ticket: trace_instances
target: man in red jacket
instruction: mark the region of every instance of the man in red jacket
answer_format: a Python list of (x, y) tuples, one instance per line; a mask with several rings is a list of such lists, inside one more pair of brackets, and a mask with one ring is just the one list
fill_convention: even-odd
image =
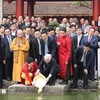
[(38, 67), (36, 63), (37, 62), (34, 62), (32, 57), (29, 57), (27, 60), (27, 61), (24, 65), (21, 72), (21, 83), (27, 85), (32, 85), (33, 78), (35, 77), (35, 73), (36, 73)]
[(60, 30), (60, 35), (59, 35), (57, 40), (58, 50), (58, 56), (59, 60), (60, 70), (59, 76), (64, 79), (62, 80), (64, 81), (60, 82), (60, 84), (64, 85), (62, 84), (68, 84), (69, 75), (72, 75), (72, 71), (71, 60), (72, 43), (71, 38), (67, 35), (66, 30), (66, 29), (62, 27)]

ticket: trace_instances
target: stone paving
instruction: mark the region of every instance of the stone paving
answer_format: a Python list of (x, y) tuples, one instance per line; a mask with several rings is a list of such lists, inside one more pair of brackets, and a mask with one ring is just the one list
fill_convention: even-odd
[[(94, 81), (89, 81), (91, 80), (88, 81), (89, 85), (89, 89), (87, 89), (87, 90), (82, 88), (83, 84), (83, 81), (81, 80), (78, 81), (78, 88), (76, 89), (71, 89), (72, 81), (68, 81), (70, 82), (66, 85), (60, 85), (59, 82), (62, 81), (58, 79), (55, 85), (56, 86), (51, 86), (47, 85), (43, 88), (43, 92), (41, 93), (46, 94), (64, 94), (68, 92), (84, 92), (88, 91), (86, 92), (97, 91), (98, 89), (98, 80)], [(3, 83), (4, 81), (4, 87), (5, 85), (4, 90), (5, 88), (8, 94), (25, 93), (37, 93), (37, 88), (33, 86), (27, 86), (20, 84), (16, 84), (16, 83), (12, 81), (8, 81), (4, 80)], [(1, 94), (1, 89), (0, 92)]]

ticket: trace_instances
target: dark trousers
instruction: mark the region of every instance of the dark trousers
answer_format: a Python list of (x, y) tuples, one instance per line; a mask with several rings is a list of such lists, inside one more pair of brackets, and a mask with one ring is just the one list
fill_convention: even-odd
[[(84, 71), (83, 63), (80, 62), (77, 66), (77, 68), (74, 68), (74, 72), (73, 81), (75, 86), (77, 87), (78, 83), (78, 79), (80, 78), (83, 79), (83, 86), (87, 86), (88, 84), (88, 75), (85, 74)], [(80, 74), (79, 75), (79, 73), (80, 73)], [(80, 77), (79, 78), (79, 76), (80, 76)]]
[[(58, 73), (56, 70), (52, 75), (48, 82), (48, 84), (50, 84), (55, 83)], [(45, 71), (41, 71), (42, 74), (47, 78), (49, 74), (49, 72)]]
[(42, 56), (43, 55), (39, 55), (37, 60), (38, 60), (37, 64), (39, 64), (41, 62)]
[(11, 80), (12, 76), (13, 64), (13, 54), (11, 52), (11, 57), (7, 58), (6, 59), (5, 70), (6, 78), (10, 78)]
[(67, 67), (66, 72), (66, 79), (65, 77), (64, 81), (68, 82), (68, 81), (70, 77), (70, 63), (69, 61), (67, 65), (65, 66), (67, 66), (66, 69)]
[(0, 87), (3, 86), (2, 75), (2, 62), (0, 60)]
[(88, 73), (87, 76), (84, 72), (83, 74), (83, 86), (86, 86), (87, 88), (88, 84)]
[(94, 78), (95, 74), (95, 69), (94, 71), (95, 63), (95, 55), (96, 57), (95, 52), (92, 57), (92, 58), (89, 69), (90, 75), (89, 75), (91, 79)]

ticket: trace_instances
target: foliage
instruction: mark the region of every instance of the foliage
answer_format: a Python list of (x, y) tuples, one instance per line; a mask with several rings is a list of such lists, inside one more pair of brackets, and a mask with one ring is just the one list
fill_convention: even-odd
[(74, 7), (78, 6), (82, 6), (87, 7), (87, 8), (92, 9), (92, 2), (90, 1), (75, 1), (77, 2), (73, 2), (72, 5)]
[(54, 21), (50, 21), (52, 22), (49, 22), (48, 26), (51, 26), (55, 28), (59, 26), (59, 23)]

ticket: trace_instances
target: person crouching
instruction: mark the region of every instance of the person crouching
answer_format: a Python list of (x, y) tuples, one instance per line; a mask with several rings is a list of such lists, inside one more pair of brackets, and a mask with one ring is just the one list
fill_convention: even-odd
[(39, 69), (37, 70), (36, 75), (40, 73), (46, 77), (47, 79), (47, 84), (49, 84), (51, 86), (55, 85), (55, 83), (57, 76), (59, 72), (59, 65), (57, 64), (55, 59), (51, 57), (51, 54), (46, 54), (42, 60), (41, 61), (39, 65)]
[(32, 82), (35, 76), (35, 74), (38, 68), (37, 64), (33, 59), (32, 57), (29, 57), (23, 67), (21, 73), (20, 78), (21, 76), (21, 83), (27, 85), (32, 85)]

